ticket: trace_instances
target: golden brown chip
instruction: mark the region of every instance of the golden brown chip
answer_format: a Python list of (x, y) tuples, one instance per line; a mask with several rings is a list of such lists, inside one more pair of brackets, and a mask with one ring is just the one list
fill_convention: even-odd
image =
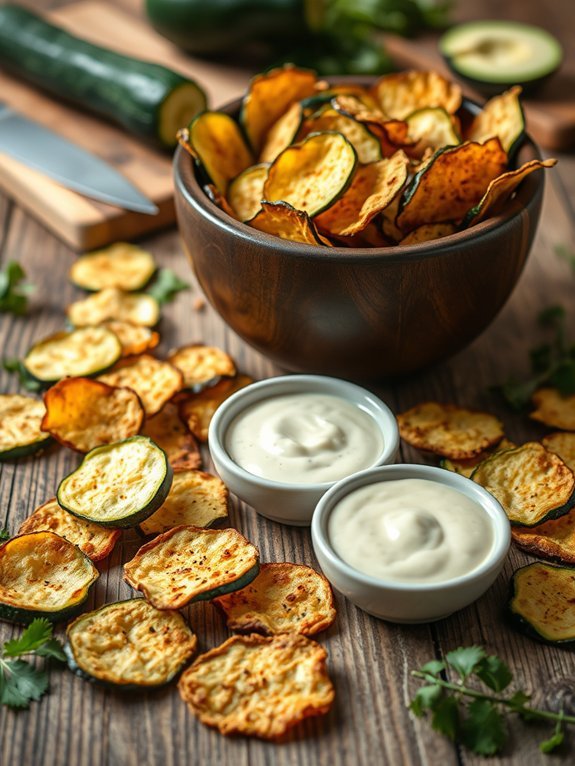
[(94, 325), (100, 325), (107, 320), (112, 319), (143, 326), (152, 327), (158, 323), (160, 316), (160, 309), (157, 300), (152, 296), (146, 293), (128, 293), (115, 288), (108, 288), (73, 303), (67, 309), (67, 317), (74, 327), (82, 327)]
[(549, 643), (558, 643), (573, 644), (575, 640), (575, 569), (571, 567), (556, 566), (542, 562), (534, 562), (515, 571), (512, 580), (512, 595), (509, 605), (510, 612), (517, 628), (532, 638)]
[(532, 402), (536, 406), (536, 410), (530, 413), (530, 417), (550, 427), (568, 431), (575, 431), (575, 395), (561, 395), (557, 389), (548, 387), (542, 388), (535, 392), (532, 398)]
[(245, 222), (254, 217), (260, 209), (263, 196), (263, 190), (265, 182), (267, 178), (269, 165), (265, 164), (260, 164), (249, 167), (245, 170), (230, 183), (228, 190), (228, 199), (236, 217), (240, 220)]
[(155, 513), (140, 524), (141, 531), (147, 535), (162, 533), (174, 527), (183, 525), (207, 528), (227, 517), (228, 509), (229, 491), (219, 478), (205, 472), (196, 470), (180, 470), (174, 473), (172, 485), (168, 496), (161, 507)]
[(569, 564), (575, 564), (575, 509), (555, 520), (551, 520), (530, 528), (513, 526), (511, 532), (513, 541), (522, 549), (536, 556)]
[(301, 103), (297, 102), (292, 104), (282, 116), (276, 121), (267, 134), (264, 145), (261, 151), (259, 159), (261, 163), (272, 163), (278, 155), (294, 141), (300, 129), (303, 119), (303, 110)]
[(382, 152), (379, 139), (370, 131), (368, 126), (351, 116), (338, 111), (329, 105), (305, 120), (299, 135), (300, 140), (313, 133), (333, 131), (341, 133), (353, 145), (360, 163), (365, 163), (375, 162), (382, 159)]
[(397, 225), (396, 220), (402, 196), (402, 189), (382, 212), (381, 217), (381, 228), (384, 236), (393, 244), (398, 244), (405, 235)]
[(179, 403), (179, 409), (180, 415), (190, 430), (200, 442), (207, 442), (209, 425), (216, 410), (222, 402), (238, 390), (252, 383), (253, 379), (245, 375), (239, 374), (234, 379), (224, 379), (214, 386), (199, 393), (191, 395)]
[(402, 120), (417, 110), (426, 107), (441, 107), (451, 114), (456, 112), (461, 104), (461, 88), (456, 84), (447, 80), (437, 72), (413, 71), (384, 75), (373, 85), (371, 91), (383, 112), (390, 117)]
[(465, 139), (469, 141), (483, 142), (494, 137), (498, 137), (504, 150), (510, 155), (518, 141), (523, 136), (525, 125), (525, 120), (519, 98), (521, 87), (515, 86), (509, 90), (494, 97), (487, 102), (480, 113), (475, 117), (466, 132)]
[(198, 657), (182, 676), (178, 685), (183, 700), (202, 723), (216, 728), (224, 735), (240, 734), (274, 740), (284, 735), (286, 731), (308, 717), (325, 714), (330, 708), (334, 698), (334, 690), (326, 669), (327, 652), (314, 641), (298, 634), (284, 634), (279, 636), (265, 637), (256, 635), (232, 637), (220, 646)]
[(118, 338), (122, 347), (122, 356), (132, 356), (141, 354), (156, 347), (160, 341), (160, 337), (159, 333), (147, 327), (133, 324), (129, 322), (116, 320), (107, 320), (101, 325), (113, 332)]
[(206, 184), (203, 188), (210, 200), (224, 212), (233, 218), (238, 219), (235, 212), (224, 195), (212, 184)]
[(415, 229), (400, 241), (399, 245), (412, 245), (437, 239), (453, 234), (457, 230), (455, 225), (451, 223), (438, 223), (436, 224), (425, 224)]
[(297, 210), (286, 202), (270, 202), (262, 201), (260, 210), (255, 217), (246, 222), (251, 226), (263, 232), (288, 240), (305, 244), (330, 246), (329, 240), (321, 236), (307, 213)]
[(0, 460), (12, 459), (32, 453), (46, 445), (50, 435), (42, 430), (41, 425), (45, 412), (45, 406), (41, 400), (17, 394), (0, 394)]
[(413, 143), (408, 134), (408, 126), (405, 121), (390, 119), (376, 106), (369, 108), (364, 104), (363, 100), (353, 96), (343, 95), (334, 98), (331, 103), (334, 109), (344, 114), (351, 116), (357, 121), (365, 125), (373, 135), (377, 137), (380, 144), (380, 149), (382, 157), (390, 157), (398, 150), (404, 148), (408, 151)]
[(61, 444), (79, 452), (88, 452), (96, 447), (125, 439), (138, 433), (145, 417), (144, 409), (137, 394), (129, 388), (118, 388), (90, 378), (76, 377), (63, 379), (45, 392), (44, 397), (46, 412), (42, 421), (42, 428), (49, 433)]
[(261, 564), (258, 576), (248, 586), (231, 594), (214, 599), (214, 603), (225, 612), (228, 629), (243, 633), (257, 632), (266, 635), (294, 632), (309, 636), (326, 629), (335, 621), (336, 613), (330, 584), (324, 576), (310, 567), (286, 562)]
[(497, 452), (509, 449), (514, 449), (517, 445), (504, 437), (496, 446), (480, 453), (474, 457), (466, 460), (451, 460), (446, 458), (441, 461), (441, 467), (464, 476), (470, 478), (477, 466), (491, 455)]
[(454, 125), (451, 115), (445, 109), (438, 107), (426, 107), (416, 111), (408, 116), (406, 120), (408, 127), (408, 135), (414, 145), (407, 150), (411, 157), (422, 158), (428, 150), (434, 151), (445, 146), (461, 144), (461, 138)]
[(190, 431), (180, 417), (176, 405), (168, 402), (161, 411), (146, 420), (141, 434), (149, 437), (165, 452), (172, 467), (176, 470), (188, 470), (199, 469), (202, 464), (202, 460), (198, 444)]
[(168, 361), (175, 367), (181, 371), (184, 377), (184, 387), (195, 391), (199, 391), (214, 384), (222, 377), (234, 377), (237, 371), (232, 358), (224, 351), (217, 347), (200, 344), (191, 344), (177, 349), (170, 354)]
[(575, 472), (575, 433), (569, 432), (556, 432), (547, 435), (541, 439), (543, 446), (548, 450), (557, 454), (570, 469)]
[(147, 417), (150, 417), (160, 411), (169, 400), (179, 391), (183, 388), (183, 375), (179, 370), (169, 363), (144, 354), (140, 356), (119, 361), (109, 373), (99, 376), (98, 380), (113, 386), (130, 388), (137, 393), (143, 405)]
[(76, 545), (94, 562), (99, 561), (110, 555), (121, 533), (120, 529), (107, 529), (98, 524), (79, 518), (67, 512), (58, 503), (54, 497), (36, 509), (20, 526), (17, 534), (26, 534), (41, 531), (50, 531)]
[(70, 279), (75, 285), (90, 291), (97, 291), (109, 288), (115, 288), (126, 291), (140, 290), (148, 283), (157, 268), (152, 254), (135, 245), (124, 242), (117, 242), (102, 250), (94, 251), (78, 257), (70, 270)]
[(504, 434), (501, 422), (492, 415), (459, 407), (455, 405), (432, 402), (424, 402), (397, 416), (401, 437), (414, 447), (456, 460), (472, 458), (502, 440)]

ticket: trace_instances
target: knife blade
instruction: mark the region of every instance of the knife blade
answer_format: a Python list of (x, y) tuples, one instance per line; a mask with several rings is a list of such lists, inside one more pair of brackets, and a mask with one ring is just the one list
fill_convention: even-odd
[(64, 186), (92, 199), (129, 210), (152, 215), (159, 213), (159, 208), (119, 172), (103, 160), (41, 125), (16, 112), (5, 103), (0, 102), (0, 150), (33, 169), (41, 172)]

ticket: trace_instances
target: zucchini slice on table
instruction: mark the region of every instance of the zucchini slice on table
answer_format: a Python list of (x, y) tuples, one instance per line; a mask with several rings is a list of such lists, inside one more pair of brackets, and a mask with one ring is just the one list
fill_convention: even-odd
[(513, 542), (520, 548), (539, 558), (557, 561), (562, 564), (575, 565), (575, 508), (568, 513), (560, 517), (529, 528), (514, 526), (511, 533)]
[(65, 650), (70, 669), (84, 679), (94, 681), (128, 690), (161, 686), (170, 682), (183, 668), (196, 650), (197, 638), (187, 625), (183, 617), (176, 611), (158, 610), (140, 598), (109, 604), (76, 618), (67, 628)]
[(97, 291), (109, 288), (115, 288), (126, 291), (133, 291), (142, 289), (150, 280), (156, 270), (156, 265), (152, 254), (130, 243), (118, 242), (104, 249), (92, 252), (79, 256), (71, 267), (69, 274), (71, 281), (77, 286), (89, 291)]
[(48, 445), (51, 439), (50, 434), (42, 430), (41, 426), (46, 410), (42, 401), (32, 397), (15, 394), (0, 394), (0, 461), (17, 459), (32, 454)]
[(547, 643), (575, 643), (575, 567), (561, 567), (541, 562), (534, 562), (515, 571), (512, 578), (512, 594), (509, 604), (509, 611), (513, 621), (517, 628), (531, 637)]
[(39, 531), (33, 533), (15, 536), (0, 547), (0, 618), (26, 624), (41, 616), (54, 622), (66, 619), (76, 612), (87, 597), (90, 587), (100, 575), (90, 559), (75, 545), (51, 531)]
[(96, 448), (87, 454), (78, 468), (60, 482), (57, 492), (58, 503), (66, 510), (81, 518), (111, 528), (126, 528), (135, 526), (156, 511), (167, 497), (172, 481), (173, 472), (165, 454), (151, 439), (143, 436), (135, 436), (125, 440)]
[(133, 559), (124, 565), (125, 579), (134, 589), (142, 591), (147, 600), (158, 609), (179, 609), (192, 602), (210, 599), (244, 587), (257, 576), (259, 568), (259, 553), (256, 547), (236, 530), (231, 528), (219, 530), (198, 528), (193, 526), (178, 526), (160, 535), (139, 549)]
[(98, 325), (108, 320), (117, 320), (147, 327), (154, 327), (160, 320), (160, 307), (158, 302), (152, 295), (145, 293), (128, 293), (113, 287), (98, 291), (86, 298), (77, 301), (68, 306), (67, 311), (68, 319), (74, 327), (83, 327), (93, 325)]

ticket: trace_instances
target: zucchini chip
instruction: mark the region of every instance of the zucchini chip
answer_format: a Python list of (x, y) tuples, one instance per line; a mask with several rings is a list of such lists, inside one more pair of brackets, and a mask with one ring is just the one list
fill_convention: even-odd
[(299, 138), (302, 139), (313, 133), (326, 132), (337, 132), (342, 134), (352, 145), (355, 150), (360, 163), (371, 163), (382, 159), (382, 151), (379, 139), (371, 132), (366, 124), (357, 120), (353, 117), (336, 110), (329, 104), (320, 111), (304, 121)]
[(303, 109), (301, 103), (295, 102), (288, 109), (274, 124), (268, 132), (262, 149), (259, 158), (260, 163), (272, 163), (280, 153), (287, 147), (292, 144), (298, 134), (303, 122)]
[(307, 718), (328, 713), (334, 698), (334, 690), (326, 668), (327, 652), (318, 643), (302, 635), (290, 634), (266, 637), (255, 635), (234, 636), (219, 646), (199, 656), (183, 674), (178, 684), (180, 695), (191, 711), (202, 723), (216, 728), (224, 735), (239, 734), (273, 740), (280, 738), (290, 729)]
[(102, 250), (94, 251), (78, 257), (69, 272), (70, 279), (77, 286), (86, 290), (95, 292), (108, 288), (115, 288), (126, 291), (133, 291), (142, 289), (150, 280), (156, 270), (156, 264), (152, 255), (148, 252), (135, 245), (123, 242), (118, 242)]
[(575, 433), (569, 432), (556, 432), (547, 435), (541, 439), (543, 445), (547, 450), (556, 453), (570, 469), (575, 472)]
[(67, 628), (65, 649), (70, 669), (84, 679), (131, 690), (162, 686), (169, 683), (183, 668), (196, 651), (197, 638), (178, 612), (157, 610), (143, 599), (138, 598), (105, 605), (101, 608), (78, 617)]
[(159, 534), (175, 527), (184, 525), (202, 528), (207, 528), (227, 517), (228, 511), (229, 491), (222, 481), (217, 477), (199, 470), (175, 471), (169, 494), (161, 507), (151, 516), (139, 525), (140, 530), (146, 535)]
[(497, 453), (481, 463), (473, 473), (471, 478), (493, 494), (503, 507), (513, 525), (533, 527), (545, 521), (559, 517), (567, 513), (575, 502), (575, 477), (573, 473), (557, 455), (548, 451), (539, 442), (529, 442), (517, 448)]
[(267, 178), (269, 166), (268, 164), (258, 164), (248, 168), (241, 173), (230, 183), (228, 190), (228, 200), (235, 214), (238, 219), (245, 222), (254, 217), (261, 208), (261, 204), (263, 197), (263, 190), (265, 182)]
[(123, 441), (98, 447), (87, 454), (78, 468), (60, 482), (57, 492), (57, 501), (66, 510), (79, 517), (106, 527), (117, 528), (126, 528), (135, 526), (153, 513), (162, 505), (170, 490), (173, 472), (165, 454), (152, 440), (143, 436), (135, 436)]
[(408, 443), (416, 448), (455, 460), (461, 460), (473, 458), (501, 441), (504, 435), (502, 423), (491, 414), (466, 409), (453, 405), (434, 402), (425, 402), (414, 407), (401, 414), (397, 418), (401, 437)]
[(160, 308), (158, 302), (153, 296), (146, 293), (128, 293), (115, 288), (108, 288), (73, 303), (67, 309), (67, 315), (69, 320), (74, 327), (83, 327), (93, 325), (99, 325), (108, 320), (117, 320), (147, 327), (153, 327), (158, 323), (160, 316)]
[(246, 222), (250, 226), (266, 233), (288, 240), (305, 244), (330, 246), (329, 241), (320, 235), (315, 225), (307, 213), (296, 209), (291, 205), (285, 202), (270, 202), (262, 201), (260, 211), (250, 220)]
[(398, 227), (407, 233), (424, 224), (460, 221), (470, 209), (480, 201), (491, 181), (499, 176), (506, 170), (507, 156), (496, 137), (483, 144), (475, 143), (467, 143), (438, 150), (435, 154), (414, 177), (404, 192), (397, 221)]
[(76, 612), (86, 599), (91, 586), (100, 574), (90, 559), (75, 545), (51, 531), (39, 531), (14, 537), (0, 546), (0, 618), (26, 624), (37, 618), (45, 618), (53, 622), (64, 620)]
[(85, 327), (69, 332), (60, 332), (46, 338), (32, 346), (26, 355), (22, 363), (27, 374), (44, 384), (52, 384), (65, 377), (84, 376), (95, 376), (112, 366), (120, 358), (122, 351), (120, 341), (114, 333), (103, 327)]
[(210, 200), (219, 208), (228, 215), (237, 220), (237, 217), (235, 212), (224, 195), (212, 184), (205, 184), (203, 187), (204, 191)]
[(17, 459), (32, 454), (45, 447), (51, 439), (50, 434), (42, 430), (42, 420), (45, 414), (45, 407), (42, 401), (31, 397), (15, 394), (0, 394), (0, 461)]
[(194, 526), (178, 526), (165, 532), (140, 548), (132, 560), (124, 565), (125, 579), (134, 589), (142, 591), (146, 599), (158, 609), (179, 609), (192, 602), (212, 599), (220, 595), (242, 588), (254, 579), (259, 570), (259, 553), (256, 547), (236, 530), (231, 528), (219, 530), (198, 528)]
[(284, 150), (270, 166), (264, 188), (264, 196), (269, 202), (283, 201), (313, 217), (329, 207), (343, 194), (351, 182), (357, 163), (357, 155), (351, 143), (341, 133), (328, 132), (311, 135), (299, 143)]
[(452, 117), (446, 110), (440, 107), (425, 107), (414, 112), (405, 118), (408, 128), (408, 137), (414, 145), (409, 151), (410, 155), (421, 158), (427, 149), (436, 150), (445, 146), (453, 146), (461, 143), (461, 138), (453, 124)]
[(456, 232), (458, 228), (452, 223), (424, 224), (416, 228), (400, 241), (399, 245), (414, 245), (448, 236)]
[(235, 364), (231, 358), (226, 352), (219, 348), (198, 343), (185, 346), (177, 349), (170, 354), (167, 361), (182, 372), (184, 379), (184, 387), (192, 391), (198, 391), (216, 384), (223, 377), (234, 377), (237, 373)]
[(388, 206), (403, 186), (407, 178), (408, 159), (403, 152), (397, 152), (393, 157), (358, 167), (350, 186), (341, 198), (326, 211), (316, 218), (315, 222), (325, 233), (343, 236), (353, 236), (364, 230), (373, 218)]
[(122, 360), (108, 373), (97, 379), (111, 386), (130, 388), (136, 392), (142, 402), (147, 418), (159, 412), (172, 397), (183, 388), (183, 374), (172, 365), (149, 355), (142, 355), (138, 357)]
[(533, 394), (532, 401), (537, 408), (531, 413), (529, 417), (550, 427), (568, 431), (575, 431), (575, 395), (562, 395), (557, 389), (548, 387), (540, 389)]
[(120, 530), (107, 529), (99, 525), (74, 516), (62, 508), (54, 497), (36, 509), (21, 525), (18, 534), (26, 534), (41, 531), (50, 531), (64, 538), (78, 547), (94, 562), (100, 561), (110, 555), (121, 534)]
[(160, 341), (160, 337), (159, 333), (147, 327), (129, 322), (117, 320), (107, 320), (101, 324), (117, 335), (122, 347), (122, 357), (139, 355), (156, 347)]
[(329, 582), (324, 576), (310, 567), (286, 562), (261, 564), (258, 576), (246, 587), (228, 595), (217, 598), (214, 603), (222, 609), (227, 619), (227, 627), (231, 630), (243, 633), (257, 632), (266, 635), (285, 633), (297, 633), (310, 636), (328, 628), (334, 621), (336, 616), (333, 595)]
[(378, 79), (371, 89), (371, 93), (384, 113), (388, 116), (399, 120), (403, 120), (416, 111), (425, 107), (441, 107), (450, 114), (454, 114), (460, 107), (462, 98), (461, 89), (457, 84), (449, 81), (436, 72), (418, 71), (413, 70), (395, 74), (386, 75)]
[(518, 446), (504, 437), (496, 446), (480, 453), (473, 458), (461, 460), (453, 460), (445, 458), (440, 462), (441, 467), (464, 476), (470, 478), (476, 467), (491, 455), (509, 449), (513, 449)]
[(523, 139), (525, 128), (525, 119), (519, 98), (521, 87), (515, 86), (509, 90), (490, 99), (485, 105), (480, 113), (475, 117), (465, 135), (465, 140), (482, 143), (494, 137), (498, 137), (504, 150), (510, 157), (514, 153)]
[(555, 520), (550, 520), (531, 528), (512, 527), (512, 539), (518, 547), (535, 556), (558, 561), (564, 564), (575, 564), (575, 509)]
[(234, 378), (222, 380), (216, 385), (197, 394), (193, 394), (182, 400), (179, 404), (179, 412), (181, 417), (195, 437), (201, 442), (207, 442), (209, 425), (216, 410), (222, 402), (238, 390), (252, 383), (253, 379), (248, 376), (240, 374)]
[(90, 378), (77, 377), (64, 379), (49, 389), (44, 395), (46, 410), (41, 427), (63, 445), (79, 452), (85, 453), (99, 446), (125, 439), (138, 433), (144, 420), (144, 409), (137, 394), (131, 389), (114, 387)]
[(509, 612), (516, 627), (530, 637), (548, 643), (575, 643), (575, 568), (560, 567), (540, 562), (535, 562), (515, 571), (512, 580), (512, 594), (509, 604)]
[(202, 460), (197, 441), (181, 418), (177, 408), (173, 403), (167, 403), (161, 411), (152, 417), (146, 419), (142, 434), (150, 438), (165, 452), (172, 467), (176, 470), (191, 470), (201, 468)]
[(348, 116), (365, 125), (373, 135), (377, 136), (380, 146), (380, 152), (382, 157), (390, 157), (397, 151), (403, 148), (410, 151), (413, 142), (408, 136), (408, 127), (405, 121), (391, 119), (385, 116), (377, 106), (370, 108), (365, 105), (361, 99), (353, 96), (343, 95), (334, 98), (331, 103), (332, 107), (337, 111)]

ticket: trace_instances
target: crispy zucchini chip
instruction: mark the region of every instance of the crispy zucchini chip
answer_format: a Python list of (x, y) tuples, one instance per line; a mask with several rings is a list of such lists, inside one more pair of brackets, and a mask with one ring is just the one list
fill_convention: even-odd
[(396, 220), (403, 192), (401, 190), (386, 208), (382, 211), (381, 218), (381, 229), (384, 236), (393, 244), (397, 244), (406, 236), (397, 225)]
[(570, 469), (575, 472), (575, 433), (569, 432), (556, 432), (547, 435), (541, 439), (543, 445), (547, 450), (556, 453)]
[(251, 80), (248, 90), (243, 100), (240, 117), (240, 121), (251, 145), (256, 155), (260, 153), (272, 128), (277, 122), (288, 110), (293, 103), (314, 95), (316, 88), (316, 76), (313, 71), (297, 68), (292, 65), (288, 64), (258, 75)]
[(257, 632), (266, 635), (285, 633), (298, 633), (310, 636), (328, 628), (335, 621), (336, 613), (330, 584), (324, 576), (310, 567), (286, 562), (261, 564), (258, 576), (246, 587), (228, 595), (217, 598), (214, 603), (222, 609), (227, 619), (227, 627), (232, 630), (243, 633)]
[(555, 560), (565, 564), (575, 564), (575, 509), (555, 520), (550, 520), (531, 528), (512, 527), (512, 538), (516, 545), (527, 552), (537, 557)]
[(105, 605), (101, 608), (78, 617), (67, 628), (65, 649), (70, 669), (85, 679), (132, 690), (165, 685), (171, 681), (183, 668), (196, 651), (197, 638), (178, 612), (157, 610), (143, 599), (138, 598)]
[(160, 316), (160, 308), (156, 299), (151, 295), (144, 293), (127, 293), (116, 288), (108, 288), (73, 303), (67, 309), (67, 315), (69, 320), (74, 327), (84, 327), (92, 325), (99, 325), (108, 320), (118, 320), (148, 327), (153, 327), (158, 323)]
[(142, 434), (152, 439), (166, 454), (170, 463), (175, 470), (191, 470), (201, 468), (202, 460), (197, 441), (181, 418), (177, 408), (173, 403), (167, 403), (161, 411), (152, 417), (146, 419)]
[(159, 534), (175, 527), (184, 525), (202, 528), (207, 528), (227, 517), (228, 511), (229, 491), (222, 481), (217, 477), (205, 472), (197, 470), (175, 471), (171, 489), (164, 503), (154, 514), (139, 525), (141, 531), (146, 535)]
[(461, 460), (453, 460), (446, 458), (442, 459), (441, 463), (441, 467), (464, 476), (470, 478), (476, 467), (491, 455), (504, 450), (516, 448), (517, 445), (504, 437), (496, 446), (480, 453), (473, 458)]
[(232, 217), (232, 218), (237, 219), (237, 215), (229, 203), (226, 197), (212, 184), (206, 184), (203, 188), (206, 194), (211, 201), (224, 212)]
[(222, 402), (238, 390), (252, 383), (253, 379), (246, 375), (238, 374), (234, 379), (224, 379), (214, 386), (199, 393), (191, 395), (179, 403), (179, 412), (181, 417), (195, 437), (201, 442), (207, 442), (209, 425), (216, 410)]
[(493, 494), (500, 503), (513, 525), (532, 527), (550, 519), (557, 518), (567, 513), (575, 502), (575, 477), (573, 473), (557, 455), (548, 451), (539, 442), (529, 442), (517, 448), (497, 453), (480, 464), (473, 473), (471, 478)]
[(571, 643), (575, 641), (575, 568), (560, 567), (540, 562), (535, 562), (515, 571), (512, 580), (512, 594), (509, 604), (509, 611), (517, 628), (532, 638), (548, 643)]
[(537, 408), (531, 413), (529, 417), (550, 427), (568, 431), (575, 431), (575, 395), (563, 395), (555, 388), (546, 387), (538, 390), (533, 394), (532, 401)]
[(313, 217), (332, 205), (345, 191), (352, 180), (357, 162), (357, 155), (351, 143), (341, 133), (327, 132), (309, 136), (301, 142), (284, 150), (270, 166), (264, 188), (265, 199), (272, 202), (283, 201)]
[(94, 562), (104, 559), (110, 555), (121, 534), (121, 530), (107, 529), (99, 525), (74, 516), (62, 508), (54, 497), (36, 509), (22, 524), (19, 529), (18, 534), (26, 534), (41, 531), (50, 531), (64, 538), (78, 547)]
[(264, 186), (268, 173), (269, 165), (262, 163), (248, 168), (244, 171), (231, 182), (228, 191), (228, 199), (236, 217), (242, 221), (247, 221), (255, 216), (261, 208), (261, 202), (263, 198), (263, 192)]
[(272, 163), (282, 151), (294, 142), (299, 132), (303, 122), (303, 109), (300, 102), (295, 102), (288, 109), (274, 124), (269, 131), (259, 157), (260, 163)]
[(390, 119), (376, 106), (368, 108), (361, 99), (353, 96), (342, 95), (334, 98), (331, 103), (335, 110), (353, 118), (364, 125), (379, 140), (381, 157), (390, 157), (398, 150), (404, 148), (410, 150), (413, 142), (408, 135), (408, 126), (405, 121)]
[(41, 427), (63, 445), (79, 452), (87, 453), (96, 447), (125, 439), (138, 433), (144, 420), (144, 409), (137, 394), (129, 388), (117, 388), (89, 378), (76, 377), (64, 379), (49, 389), (44, 395), (46, 410)]
[(525, 127), (525, 120), (519, 97), (522, 87), (514, 86), (509, 90), (490, 99), (485, 105), (480, 113), (475, 117), (465, 135), (466, 141), (484, 142), (491, 138), (495, 137), (499, 138), (504, 151), (511, 156), (523, 139)]
[(57, 492), (57, 501), (66, 510), (79, 517), (106, 527), (117, 528), (133, 527), (154, 513), (162, 504), (168, 495), (172, 481), (173, 472), (165, 454), (152, 440), (143, 436), (136, 436), (122, 441), (96, 448), (87, 454), (78, 468), (60, 482)]
[(235, 529), (204, 529), (193, 526), (178, 526), (165, 532), (140, 548), (132, 560), (124, 565), (125, 579), (133, 588), (142, 592), (147, 600), (158, 609), (179, 609), (192, 602), (211, 599), (245, 586), (257, 575), (259, 566), (259, 551)]
[(159, 333), (147, 327), (129, 322), (117, 320), (107, 320), (101, 324), (113, 332), (118, 338), (121, 344), (123, 357), (138, 355), (155, 348), (160, 343), (160, 337)]
[(46, 446), (50, 439), (50, 434), (42, 430), (41, 424), (46, 411), (43, 401), (31, 397), (15, 394), (0, 394), (0, 461), (11, 460), (30, 455)]
[(183, 375), (179, 370), (169, 363), (148, 355), (142, 355), (138, 357), (122, 360), (108, 373), (99, 377), (98, 380), (113, 386), (130, 388), (136, 392), (142, 402), (147, 417), (151, 417), (160, 411), (171, 398), (183, 388)]
[(382, 76), (372, 87), (371, 92), (383, 112), (390, 117), (403, 120), (414, 112), (425, 107), (439, 107), (445, 109), (449, 114), (453, 114), (460, 108), (462, 95), (460, 87), (456, 84), (447, 80), (436, 72), (416, 71), (412, 70), (400, 73)]
[(112, 366), (121, 356), (122, 348), (118, 337), (106, 327), (85, 327), (69, 332), (60, 332), (46, 338), (32, 346), (23, 360), (23, 365), (27, 373), (33, 378), (45, 384), (50, 384), (69, 376), (95, 376)]
[(327, 652), (313, 640), (297, 634), (286, 634), (270, 637), (255, 635), (234, 636), (218, 647), (198, 657), (182, 676), (178, 684), (180, 695), (191, 711), (202, 723), (216, 728), (224, 735), (240, 734), (271, 740), (277, 739), (306, 718), (327, 713), (334, 699), (334, 690), (326, 669)]
[(397, 221), (398, 227), (407, 233), (424, 224), (459, 221), (463, 218), (469, 209), (478, 203), (486, 191), (490, 182), (505, 171), (507, 164), (507, 157), (498, 139), (494, 138), (483, 144), (475, 143), (467, 143), (438, 150), (435, 154), (414, 177), (404, 192)]
[(423, 157), (427, 149), (434, 151), (445, 146), (453, 146), (461, 143), (461, 137), (454, 126), (451, 115), (444, 109), (440, 107), (425, 107), (414, 112), (405, 118), (408, 128), (408, 137), (414, 145), (409, 151), (410, 155), (417, 157)]
[(320, 235), (315, 225), (307, 213), (296, 209), (291, 205), (285, 202), (270, 202), (262, 201), (260, 210), (255, 217), (246, 222), (252, 227), (269, 234), (288, 240), (305, 244), (330, 246), (329, 241)]
[(401, 436), (406, 442), (419, 449), (431, 452), (455, 460), (470, 459), (500, 442), (504, 435), (502, 423), (491, 414), (470, 410), (453, 405), (434, 402), (426, 402), (413, 407), (397, 417)]
[(180, 348), (171, 353), (168, 360), (172, 365), (181, 371), (184, 377), (184, 387), (193, 391), (199, 391), (216, 383), (223, 377), (234, 377), (237, 373), (234, 361), (226, 352), (217, 347), (200, 344), (191, 344)]
[(412, 245), (434, 240), (453, 234), (457, 231), (457, 227), (451, 223), (439, 223), (435, 224), (425, 224), (420, 226), (412, 231), (400, 241), (399, 245)]
[(300, 135), (300, 140), (313, 133), (326, 132), (330, 131), (341, 133), (352, 145), (355, 150), (360, 163), (371, 163), (382, 159), (382, 151), (379, 139), (370, 131), (366, 124), (359, 121), (353, 117), (338, 111), (329, 105), (304, 121)]
[(148, 283), (156, 270), (156, 265), (152, 254), (135, 245), (123, 242), (118, 242), (104, 249), (88, 253), (77, 258), (69, 272), (70, 279), (76, 286), (91, 291), (98, 291), (108, 288), (115, 288), (126, 291), (140, 290)]
[(87, 597), (91, 586), (100, 575), (92, 562), (78, 547), (62, 537), (49, 531), (39, 531), (13, 537), (0, 547), (0, 618), (26, 624), (39, 616), (54, 622), (66, 619), (78, 610)]
[(403, 152), (397, 152), (393, 157), (358, 167), (350, 186), (342, 197), (326, 211), (315, 219), (315, 223), (326, 233), (335, 235), (352, 236), (364, 230), (373, 218), (388, 206), (403, 186), (407, 178), (408, 159)]

